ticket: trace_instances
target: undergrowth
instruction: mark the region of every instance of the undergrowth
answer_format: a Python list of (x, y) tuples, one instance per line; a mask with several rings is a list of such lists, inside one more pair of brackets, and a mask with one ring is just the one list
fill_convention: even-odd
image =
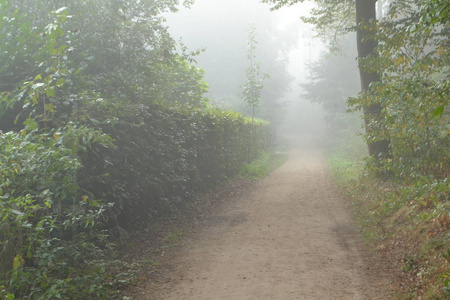
[(261, 153), (256, 159), (249, 163), (244, 165), (243, 166), (240, 171), (240, 174), (252, 180), (255, 180), (263, 177), (269, 173), (283, 164), (287, 160), (287, 155), (282, 153), (274, 152), (268, 152), (266, 151)]
[[(401, 180), (394, 178), (382, 179), (372, 176), (370, 165), (363, 157), (365, 152), (364, 145), (353, 138), (349, 139), (344, 137), (343, 142), (337, 142), (328, 156), (328, 162), (330, 173), (343, 194), (352, 202), (356, 221), (360, 227), (367, 242), (376, 251), (380, 253), (393, 265), (397, 276), (396, 288), (397, 298), (402, 299), (448, 299), (450, 295), (450, 184), (449, 178), (438, 178), (423, 175)], [(360, 154), (355, 154), (355, 149), (360, 149)]]
[[(0, 299), (112, 299), (120, 294), (122, 288), (134, 282), (133, 266), (115, 259), (113, 240), (128, 235), (125, 226), (132, 228), (139, 216), (142, 223), (179, 208), (197, 193), (201, 193), (230, 176), (237, 175), (241, 164), (250, 158), (248, 149), (250, 145), (247, 135), (253, 126), (259, 129), (251, 141), (255, 155), (269, 144), (270, 125), (262, 121), (252, 123), (241, 115), (215, 110), (188, 112), (160, 108), (160, 119), (151, 116), (156, 112), (145, 109), (142, 125), (135, 126), (120, 124), (113, 127), (114, 139), (104, 131), (71, 123), (65, 127), (39, 130), (36, 122), (30, 120), (21, 132), (0, 133)], [(182, 236), (182, 232), (175, 232), (167, 237), (167, 246), (175, 245)]]

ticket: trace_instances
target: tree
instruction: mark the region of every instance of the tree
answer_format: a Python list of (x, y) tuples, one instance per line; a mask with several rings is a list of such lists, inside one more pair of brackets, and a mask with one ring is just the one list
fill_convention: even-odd
[[(362, 65), (362, 60), (372, 55), (376, 55), (376, 42), (374, 39), (374, 33), (376, 17), (376, 0), (341, 0), (325, 1), (316, 1), (321, 9), (315, 11), (316, 16), (306, 20), (313, 23), (320, 29), (322, 33), (329, 33), (325, 29), (332, 25), (337, 30), (344, 32), (346, 31), (345, 24), (347, 24), (352, 12), (349, 8), (353, 5), (355, 13), (356, 23), (358, 57), (360, 62), (359, 67), (361, 83), (361, 88), (363, 93), (368, 93), (370, 84), (379, 80), (379, 74), (375, 71), (368, 72)], [(389, 139), (385, 137), (379, 140), (373, 138), (373, 120), (381, 119), (382, 115), (383, 109), (380, 103), (367, 103), (363, 108), (365, 123), (366, 133), (369, 138), (367, 140), (369, 155), (378, 158), (388, 157), (389, 153)], [(275, 4), (271, 9), (278, 9), (284, 6), (290, 6), (296, 3), (304, 2), (304, 0), (262, 0), (262, 2)], [(336, 10), (336, 5), (345, 9), (340, 9)], [(340, 19), (332, 12), (337, 12)], [(345, 15), (338, 14), (343, 11)]]
[[(448, 164), (450, 137), (448, 133), (449, 117), (448, 113), (450, 84), (449, 79), (450, 48), (448, 43), (450, 32), (448, 26), (442, 26), (441, 22), (429, 22), (428, 11), (423, 9), (422, 2), (415, 0), (405, 0), (392, 3), (389, 9), (377, 25), (378, 56), (369, 58), (365, 62), (366, 68), (380, 70), (381, 80), (369, 88), (372, 92), (371, 96), (385, 108), (382, 130), (374, 132), (376, 136), (390, 136), (393, 160), (389, 161), (389, 166), (398, 177), (406, 177), (432, 174), (437, 177), (446, 177), (448, 173)], [(361, 97), (351, 101), (355, 104), (361, 105), (371, 100)], [(439, 7), (445, 11), (446, 5)]]
[[(448, 176), (448, 171), (450, 137), (448, 133), (449, 120), (450, 78), (449, 71), (450, 47), (449, 43), (450, 31), (449, 25), (450, 7), (448, 1), (438, 0), (430, 1), (408, 0), (386, 1), (383, 6), (382, 19), (375, 20), (375, 0), (361, 1), (332, 0), (329, 4), (334, 4), (338, 1), (343, 4), (354, 5), (357, 24), (358, 60), (363, 93), (357, 97), (348, 99), (348, 104), (356, 110), (363, 110), (366, 128), (366, 138), (371, 156), (377, 158), (372, 166), (380, 175), (387, 172), (403, 179), (427, 175), (443, 178)], [(316, 0), (320, 9), (314, 12), (321, 12), (306, 20), (317, 25), (320, 32), (327, 28), (327, 22), (340, 19), (333, 17), (331, 6), (327, 5), (328, 1)], [(290, 3), (303, 1), (282, 1)], [(278, 1), (265, 1), (274, 3)]]
[[(377, 0), (355, 0), (356, 18), (357, 46), (358, 53), (361, 86), (362, 93), (370, 93), (370, 85), (380, 81), (379, 70), (368, 70), (361, 65), (362, 60), (370, 56), (377, 56), (376, 50), (377, 44), (374, 34), (376, 27), (376, 4)], [(383, 126), (381, 120), (383, 117), (383, 106), (378, 101), (371, 101), (363, 105), (363, 110), (366, 132), (368, 138), (367, 143), (368, 145), (369, 155), (380, 159), (385, 158), (390, 155), (390, 146), (389, 137), (383, 136), (380, 138), (375, 137), (373, 133), (374, 130), (373, 125)]]
[[(5, 131), (21, 129), (24, 121), (31, 117), (42, 127), (55, 126), (84, 116), (87, 120), (92, 106), (103, 100), (110, 103), (123, 102), (127, 104), (145, 104), (156, 102), (173, 106), (200, 107), (205, 105), (206, 100), (203, 96), (207, 87), (202, 78), (203, 74), (199, 68), (192, 67), (189, 63), (190, 53), (177, 53), (176, 44), (169, 34), (160, 13), (175, 10), (180, 1), (176, 0), (153, 1), (149, 0), (139, 1), (107, 0), (64, 1), (64, 6), (55, 2), (39, 2), (28, 0), (1, 0), (0, 5), (0, 36), (2, 40), (0, 47), (0, 59), (3, 63), (0, 67), (0, 129)], [(191, 1), (184, 1), (187, 5)]]
[[(205, 70), (205, 78), (209, 85), (207, 94), (212, 105), (227, 109), (231, 109), (251, 117), (253, 108), (243, 101), (242, 88), (246, 80), (246, 70), (248, 65), (247, 54), (247, 43), (248, 37), (247, 30), (249, 19), (255, 24), (258, 43), (254, 53), (260, 63), (261, 74), (266, 73), (271, 75), (264, 82), (264, 87), (261, 92), (260, 101), (255, 111), (255, 117), (270, 120), (274, 129), (279, 124), (284, 116), (285, 101), (284, 97), (294, 78), (289, 74), (288, 65), (289, 53), (297, 45), (299, 28), (296, 24), (286, 23), (284, 27), (278, 26), (278, 16), (269, 12), (265, 7), (260, 4), (249, 1), (229, 0), (215, 0), (213, 5), (209, 0), (198, 0), (195, 7), (183, 13), (168, 16), (168, 24), (173, 35), (181, 36), (185, 44), (193, 48), (203, 47), (207, 50), (196, 58), (196, 64)], [(219, 6), (223, 8), (215, 14), (210, 14), (211, 9)], [(209, 26), (204, 26), (206, 22)]]
[(263, 88), (263, 80), (269, 76), (263, 74), (261, 77), (260, 70), (260, 62), (255, 61), (256, 57), (255, 52), (257, 43), (256, 34), (256, 29), (254, 24), (250, 24), (248, 30), (247, 53), (247, 57), (249, 64), (246, 70), (246, 81), (243, 87), (243, 99), (246, 104), (251, 107), (252, 111), (252, 121), (255, 117), (255, 108), (259, 105), (261, 97), (261, 92)]
[(356, 55), (356, 40), (353, 34), (348, 34), (345, 38), (348, 44), (345, 50), (335, 53), (332, 51), (332, 47), (328, 48), (317, 61), (311, 62), (308, 66), (310, 76), (309, 80), (301, 85), (305, 92), (303, 97), (313, 103), (320, 104), (325, 111), (330, 115), (334, 117), (338, 113), (345, 113), (347, 109), (347, 99), (351, 96), (357, 95), (360, 88), (357, 66), (355, 59)]

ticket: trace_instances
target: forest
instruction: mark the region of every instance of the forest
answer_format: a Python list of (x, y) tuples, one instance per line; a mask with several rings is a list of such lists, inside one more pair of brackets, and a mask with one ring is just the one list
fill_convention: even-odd
[[(206, 10), (204, 26), (200, 15), (194, 16), (198, 24), (185, 17), (202, 0), (96, 0), (72, 1), (0, 0), (0, 299), (130, 299), (123, 296), (137, 281), (129, 262), (121, 261), (119, 253), (134, 232), (160, 220), (183, 214), (184, 209), (212, 190), (238, 178), (257, 181), (282, 163), (285, 136), (315, 135), (326, 152), (329, 171), (338, 192), (348, 200), (365, 242), (390, 261), (396, 275), (391, 293), (398, 299), (446, 299), (450, 294), (450, 124), (450, 3), (446, 0), (313, 0), (258, 0), (237, 4), (240, 9), (227, 11), (228, 2), (216, 1), (216, 7), (224, 6), (222, 13)], [(303, 62), (293, 67), (293, 54), (308, 31), (309, 52), (301, 50)], [(270, 17), (279, 12), (295, 14), (295, 22), (282, 26)], [(295, 6), (309, 4), (309, 14), (298, 15)], [(231, 13), (237, 14), (233, 22), (225, 23)], [(230, 35), (217, 34), (221, 27)]]

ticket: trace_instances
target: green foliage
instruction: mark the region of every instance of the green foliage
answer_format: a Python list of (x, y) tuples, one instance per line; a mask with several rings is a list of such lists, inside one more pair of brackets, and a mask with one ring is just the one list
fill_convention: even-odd
[(206, 99), (202, 95), (208, 91), (208, 84), (203, 79), (204, 72), (202, 69), (193, 66), (188, 63), (185, 58), (175, 56), (173, 62), (160, 66), (162, 69), (167, 68), (158, 79), (158, 85), (165, 88), (159, 91), (159, 102), (163, 105), (179, 106), (193, 108), (205, 107), (206, 103)]
[(327, 161), (330, 173), (339, 184), (346, 185), (356, 185), (361, 175), (365, 165), (364, 159), (366, 156), (366, 150), (365, 145), (359, 136), (354, 134), (361, 128), (361, 122), (357, 122), (359, 118), (357, 115), (345, 114), (345, 120), (338, 121), (332, 134), (328, 139), (325, 146), (327, 149)]
[[(105, 257), (110, 248), (103, 230), (121, 225), (128, 226), (169, 209), (175, 209), (190, 196), (238, 172), (242, 163), (267, 147), (271, 132), (269, 123), (261, 121), (252, 122), (238, 114), (208, 108), (204, 96), (207, 86), (203, 79), (203, 71), (188, 64), (192, 59), (190, 54), (175, 52), (175, 44), (163, 23), (162, 11), (176, 11), (177, 0), (145, 1), (102, 0), (64, 1), (65, 7), (53, 2), (25, 0), (0, 0), (0, 61), (0, 201), (0, 297), (8, 299), (111, 299), (116, 293), (109, 291), (132, 282), (134, 277), (117, 265), (106, 262)], [(250, 133), (256, 152), (250, 152)]]
[(300, 3), (306, 1), (304, 0), (263, 0), (260, 2), (265, 3), (273, 4), (271, 10), (276, 10), (281, 8), (285, 6), (291, 6), (297, 3)]
[[(346, 35), (355, 28), (355, 0), (315, 0), (315, 6), (311, 9), (309, 17), (300, 17), (306, 23), (314, 24), (317, 35), (327, 43), (329, 43), (331, 51), (338, 51), (341, 47), (342, 37)], [(271, 10), (277, 10), (283, 7), (295, 5), (295, 4), (305, 2), (305, 0), (262, 0), (260, 2), (272, 4)]]
[(357, 95), (360, 89), (359, 79), (359, 75), (357, 71), (356, 50), (356, 39), (354, 35), (347, 34), (345, 37), (346, 42), (350, 45), (345, 53), (333, 53), (331, 48), (327, 49), (329, 53), (323, 53), (318, 60), (308, 65), (310, 75), (309, 80), (301, 85), (304, 91), (304, 98), (312, 103), (320, 104), (323, 109), (327, 114), (328, 128), (332, 129), (337, 127), (339, 122), (338, 118), (347, 111), (347, 99), (351, 96)]
[[(157, 105), (120, 107), (114, 114), (117, 118), (112, 122), (101, 122), (98, 126), (116, 140), (117, 149), (113, 150), (100, 147), (95, 147), (83, 157), (83, 167), (80, 184), (85, 190), (94, 191), (95, 198), (108, 199), (115, 203), (113, 210), (121, 226), (128, 227), (168, 210), (175, 210), (185, 201), (197, 193), (237, 173), (243, 163), (250, 160), (262, 150), (269, 147), (271, 129), (268, 123), (255, 120), (254, 124), (248, 119), (239, 114), (215, 109), (205, 109), (191, 110), (175, 108), (168, 109)], [(104, 111), (117, 109), (107, 106), (99, 109), (96, 119), (100, 120)], [(252, 149), (258, 149), (255, 154)]]
[(252, 109), (252, 118), (256, 117), (255, 116), (255, 109), (259, 104), (263, 87), (262, 83), (264, 79), (268, 77), (268, 75), (260, 76), (260, 62), (256, 62), (255, 59), (256, 58), (255, 53), (257, 43), (255, 30), (255, 24), (249, 25), (249, 29), (247, 47), (248, 52), (247, 57), (249, 64), (246, 71), (246, 82), (243, 87), (243, 99)]
[(431, 0), (420, 3), (421, 16), (420, 23), (428, 25), (432, 24), (436, 24), (449, 25), (450, 21), (450, 3), (445, 0)]
[[(91, 143), (100, 142), (106, 146), (111, 143), (103, 134), (83, 127), (77, 127), (72, 125), (47, 135), (39, 135), (36, 131), (15, 133), (10, 132), (0, 135), (0, 211), (1, 259), (0, 280), (4, 288), (3, 293), (19, 298), (40, 299), (63, 298), (68, 295), (77, 299), (88, 297), (99, 297), (106, 294), (101, 281), (102, 270), (89, 266), (89, 262), (81, 262), (79, 258), (84, 258), (99, 252), (91, 241), (99, 238), (92, 229), (99, 221), (107, 206), (92, 198), (89, 192), (81, 190), (77, 183), (77, 173), (81, 165), (76, 152), (86, 149)], [(79, 289), (79, 285), (84, 285), (87, 289)], [(84, 273), (77, 273), (82, 269), (86, 269)]]
[(164, 240), (166, 244), (165, 246), (168, 247), (172, 247), (177, 245), (185, 234), (186, 233), (181, 230), (175, 229), (167, 235), (164, 239)]
[[(448, 270), (446, 254), (442, 258), (440, 253), (446, 250), (449, 240), (450, 221), (449, 182), (448, 178), (439, 179), (428, 176), (416, 177), (402, 183), (381, 180), (370, 176), (361, 154), (355, 156), (354, 149), (356, 140), (341, 139), (339, 144), (334, 144), (334, 150), (328, 157), (330, 172), (340, 189), (352, 202), (355, 212), (355, 216), (367, 241), (377, 250), (388, 250), (385, 255), (400, 254), (390, 258), (398, 260), (402, 272), (414, 279), (405, 288), (407, 294), (411, 290), (420, 291), (424, 298), (444, 299), (446, 294), (445, 287)], [(411, 293), (415, 297), (421, 294)]]
[(322, 40), (330, 45), (331, 52), (339, 51), (345, 41), (345, 37), (355, 26), (355, 3), (351, 0), (315, 0), (316, 6), (310, 10), (311, 17), (301, 17), (302, 20), (307, 23), (314, 24), (318, 35)]
[[(210, 1), (204, 4), (209, 7), (216, 5), (222, 5), (221, 14), (214, 14), (214, 21), (205, 27), (205, 22), (211, 21), (212, 14), (204, 14), (201, 9), (194, 9), (177, 16), (169, 16), (168, 20), (172, 31), (182, 36), (184, 43), (192, 45), (205, 46), (206, 51), (196, 58), (198, 64), (205, 68), (205, 77), (209, 84), (208, 96), (212, 104), (224, 109), (231, 109), (248, 116), (252, 116), (252, 108), (243, 101), (242, 88), (246, 81), (246, 70), (249, 64), (247, 57), (242, 53), (247, 53), (248, 35), (244, 33), (248, 27), (248, 9), (253, 9), (253, 23), (255, 24), (258, 42), (255, 52), (256, 60), (261, 62), (260, 67), (261, 74), (270, 74), (270, 78), (265, 79), (260, 101), (255, 111), (255, 117), (269, 120), (275, 128), (281, 122), (285, 115), (285, 97), (290, 88), (294, 78), (288, 72), (289, 60), (289, 54), (298, 43), (299, 34), (297, 24), (291, 24), (282, 28), (276, 24), (277, 18), (263, 7), (250, 2), (236, 2), (229, 6), (227, 1), (221, 0), (221, 4), (214, 4)], [(231, 12), (235, 17), (232, 23), (227, 22)], [(235, 6), (239, 6), (242, 8), (237, 11)], [(201, 31), (201, 36), (197, 33)]]
[[(378, 172), (385, 175), (387, 170), (398, 177), (432, 174), (442, 177), (447, 176), (450, 139), (448, 133), (448, 117), (449, 85), (448, 68), (449, 62), (448, 25), (449, 4), (445, 1), (431, 1), (403, 0), (392, 3), (382, 19), (378, 22), (372, 20), (357, 27), (365, 33), (364, 41), (375, 40), (378, 44), (377, 53), (360, 60), (360, 69), (369, 74), (381, 74), (381, 81), (371, 84), (369, 93), (363, 93), (357, 98), (350, 99), (349, 104), (357, 110), (380, 106), (381, 112), (376, 114), (365, 113), (366, 128), (367, 134), (365, 138), (368, 145), (385, 142), (390, 142), (391, 158), (382, 166), (377, 166)], [(318, 7), (312, 10), (312, 17), (303, 19), (314, 24), (322, 37), (340, 34), (350, 27), (349, 20), (353, 21), (354, 1), (315, 1)], [(275, 9), (302, 1), (268, 1), (262, 1), (274, 4)], [(342, 5), (342, 9), (335, 8)]]
[(263, 152), (255, 159), (250, 163), (243, 165), (240, 170), (240, 174), (250, 179), (255, 180), (263, 177), (276, 168), (282, 164), (283, 164), (287, 157), (287, 156), (283, 154), (279, 154), (272, 152), (267, 152)]
[(0, 58), (4, 63), (0, 68), (0, 130), (21, 129), (23, 121), (30, 117), (42, 127), (56, 127), (68, 121), (89, 118), (88, 110), (99, 101), (113, 102), (123, 98), (133, 103), (145, 103), (152, 102), (191, 107), (205, 106), (206, 100), (203, 96), (208, 87), (203, 81), (203, 71), (186, 63), (192, 59), (188, 53), (175, 53), (175, 43), (163, 25), (164, 19), (157, 15), (168, 10), (176, 10), (177, 0), (127, 2), (122, 0), (108, 1), (65, 1), (66, 6), (62, 7), (54, 3), (42, 3), (34, 1), (4, 0), (0, 7), (0, 16), (3, 24), (0, 34), (3, 38), (0, 47)]
[[(389, 13), (378, 25), (372, 24), (376, 29), (379, 42), (378, 52), (380, 56), (367, 58), (363, 63), (364, 68), (371, 70), (382, 70), (382, 82), (370, 85), (371, 93), (352, 100), (349, 103), (357, 108), (376, 102), (381, 103), (385, 109), (383, 118), (371, 119), (372, 133), (365, 138), (369, 141), (374, 141), (386, 138), (390, 139), (393, 158), (388, 160), (382, 168), (388, 169), (397, 177), (404, 178), (432, 174), (439, 177), (448, 177), (448, 164), (450, 140), (448, 133), (449, 78), (448, 73), (449, 58), (448, 29), (437, 25), (415, 24), (421, 17), (421, 12), (415, 9), (415, 1), (402, 1), (402, 3), (392, 5)], [(415, 29), (416, 25), (423, 29), (419, 31)]]
[[(56, 110), (61, 110), (64, 105), (56, 95), (57, 91), (64, 85), (68, 76), (76, 70), (68, 65), (67, 53), (70, 45), (70, 34), (66, 34), (62, 29), (67, 20), (68, 16), (64, 7), (49, 13), (48, 17), (43, 20), (39, 20), (41, 27), (39, 33), (36, 22), (25, 21), (28, 15), (21, 12), (12, 1), (5, 1), (0, 14), (5, 14), (4, 21), (5, 25), (2, 29), (5, 35), (5, 42), (0, 46), (1, 60), (7, 62), (0, 71), (2, 82), (0, 86), (0, 116), (3, 122), (11, 122), (11, 118), (16, 118), (15, 123), (19, 118), (22, 122), (29, 116), (46, 125), (52, 118)], [(18, 107), (19, 103), (24, 107), (15, 114), (11, 114), (11, 110)], [(0, 124), (10, 126), (11, 124)], [(48, 24), (44, 25), (47, 19)], [(6, 116), (1, 116), (7, 112)], [(17, 22), (21, 23), (20, 27)]]

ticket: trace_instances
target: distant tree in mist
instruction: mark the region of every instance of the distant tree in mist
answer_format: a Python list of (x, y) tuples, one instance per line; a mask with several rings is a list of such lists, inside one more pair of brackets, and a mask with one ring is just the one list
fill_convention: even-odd
[[(205, 47), (206, 51), (197, 57), (198, 65), (205, 70), (205, 79), (209, 85), (208, 97), (213, 105), (237, 111), (249, 116), (252, 116), (252, 108), (242, 101), (242, 84), (246, 81), (247, 57), (247, 36), (246, 29), (249, 22), (255, 23), (256, 28), (255, 32), (258, 36), (258, 46), (254, 53), (258, 58), (261, 73), (267, 73), (271, 77), (264, 80), (264, 87), (260, 93), (260, 101), (255, 112), (256, 117), (268, 120), (277, 125), (283, 117), (283, 96), (288, 92), (293, 79), (288, 70), (288, 54), (298, 42), (298, 27), (280, 28), (276, 22), (275, 14), (268, 13), (265, 7), (256, 1), (229, 1), (221, 0), (215, 1), (214, 6), (206, 0), (196, 1), (199, 10), (186, 11), (181, 17), (174, 14), (173, 19), (169, 18), (168, 27), (173, 27), (171, 31), (174, 35), (180, 35), (187, 46), (195, 48)], [(223, 3), (225, 7), (211, 15), (211, 10)]]
[(261, 74), (260, 69), (260, 62), (256, 58), (256, 47), (258, 43), (256, 33), (256, 29), (254, 24), (250, 24), (248, 31), (247, 51), (247, 55), (248, 65), (246, 71), (246, 81), (242, 88), (242, 94), (244, 102), (251, 108), (252, 112), (251, 116), (253, 121), (255, 115), (255, 111), (256, 107), (260, 104), (261, 96), (261, 92), (263, 88), (263, 80), (269, 76), (265, 74)]
[(311, 62), (308, 66), (311, 75), (308, 81), (300, 85), (304, 91), (303, 97), (313, 103), (320, 104), (327, 114), (333, 116), (337, 113), (344, 113), (347, 109), (347, 99), (357, 95), (360, 87), (357, 67), (355, 42), (353, 35), (347, 35), (348, 46), (344, 48), (348, 51), (332, 52), (329, 47), (329, 52), (323, 52), (321, 56), (317, 61)]

